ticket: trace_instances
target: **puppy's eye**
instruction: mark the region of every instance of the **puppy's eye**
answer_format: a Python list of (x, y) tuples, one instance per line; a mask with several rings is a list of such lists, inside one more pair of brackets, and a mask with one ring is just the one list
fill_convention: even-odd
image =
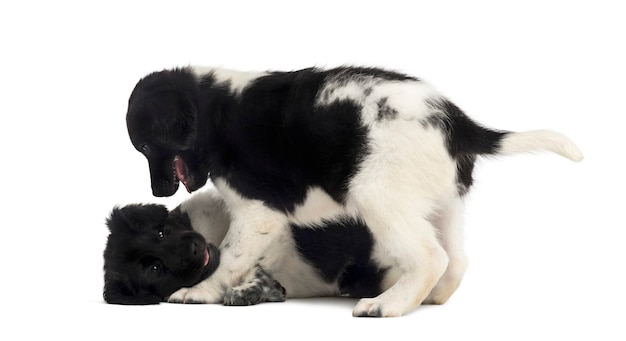
[(149, 146), (147, 144), (143, 144), (142, 146), (141, 144), (140, 150), (143, 154), (147, 154), (149, 151)]
[(157, 234), (160, 239), (163, 239), (165, 236), (165, 234), (163, 230), (159, 230), (158, 229)]
[(150, 268), (150, 272), (154, 274), (156, 274), (160, 273), (161, 269), (161, 268), (160, 264), (153, 264)]

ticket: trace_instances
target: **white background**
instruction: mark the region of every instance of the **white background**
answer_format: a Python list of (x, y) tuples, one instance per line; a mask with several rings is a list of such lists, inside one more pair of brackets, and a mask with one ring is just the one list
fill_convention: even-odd
[[(0, 310), (2, 314), (0, 339), (24, 339), (79, 336), (83, 339), (128, 338), (196, 339), (262, 337), (278, 340), (339, 339), (422, 339), (565, 340), (573, 338), (602, 340), (626, 338), (624, 312), (626, 302), (624, 210), (624, 130), (626, 83), (626, 12), (617, 1), (523, 1), (413, 2), (382, 1), (376, 4), (319, 0), (311, 2), (173, 1), (122, 2), (6, 1), (0, 5), (0, 134), (3, 216), (0, 231)], [(190, 63), (253, 70), (291, 70), (312, 66), (328, 67), (347, 64), (385, 67), (409, 73), (431, 82), (473, 118), (491, 127), (513, 130), (548, 128), (562, 131), (577, 142), (587, 157), (580, 165), (547, 153), (481, 160), (475, 172), (476, 183), (467, 208), (466, 243), (470, 266), (462, 286), (445, 306), (422, 307), (402, 319), (352, 319), (353, 299), (310, 299), (247, 307), (161, 305), (146, 307), (122, 307), (103, 304), (102, 253), (107, 236), (104, 219), (114, 205), (138, 202), (158, 202), (172, 207), (188, 196), (182, 189), (170, 199), (152, 198), (146, 160), (132, 148), (126, 133), (125, 118), (127, 99), (138, 78), (152, 71)]]

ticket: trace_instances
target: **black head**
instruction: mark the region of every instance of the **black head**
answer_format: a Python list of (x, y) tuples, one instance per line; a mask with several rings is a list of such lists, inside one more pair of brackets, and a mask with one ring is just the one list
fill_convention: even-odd
[(219, 265), (219, 250), (211, 244), (207, 244), (201, 235), (193, 231), (187, 215), (176, 210), (171, 213), (162, 205), (148, 204), (137, 204), (113, 209), (106, 223), (110, 231), (104, 254), (104, 298), (106, 302), (117, 304), (154, 304), (164, 301), (175, 291), (183, 287), (193, 286), (211, 275)]
[(157, 72), (150, 74), (139, 81), (130, 96), (126, 120), (129, 135), (134, 147), (148, 159), (153, 195), (160, 197), (173, 195), (178, 189), (179, 181), (183, 182), (189, 192), (193, 191), (201, 187), (206, 183), (208, 176), (206, 170), (199, 170), (197, 149), (198, 131), (198, 87), (195, 75), (188, 69), (183, 68)]

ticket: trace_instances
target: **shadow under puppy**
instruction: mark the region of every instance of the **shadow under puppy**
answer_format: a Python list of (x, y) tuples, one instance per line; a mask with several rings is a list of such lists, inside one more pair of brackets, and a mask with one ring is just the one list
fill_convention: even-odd
[[(167, 301), (170, 295), (180, 288), (192, 286), (211, 276), (220, 263), (220, 250), (215, 246), (221, 244), (230, 224), (230, 220), (219, 194), (212, 188), (193, 195), (174, 210), (168, 212), (166, 206), (154, 204), (134, 204), (114, 208), (106, 221), (110, 232), (104, 253), (104, 298), (106, 302), (116, 304), (154, 304)], [(237, 281), (240, 285), (227, 289), (224, 298), (224, 305), (249, 305), (265, 302), (281, 302), (287, 297), (349, 296), (359, 298), (377, 296), (382, 290), (384, 281), (394, 281), (395, 270), (377, 264), (371, 257), (373, 242), (370, 232), (362, 222), (353, 218), (341, 218), (306, 228), (292, 225), (258, 261), (254, 271)]]

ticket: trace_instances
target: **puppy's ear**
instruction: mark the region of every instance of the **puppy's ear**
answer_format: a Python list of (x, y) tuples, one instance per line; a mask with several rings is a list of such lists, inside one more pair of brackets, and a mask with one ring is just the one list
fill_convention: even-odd
[(105, 274), (105, 283), (103, 295), (105, 301), (111, 304), (134, 305), (142, 305), (157, 304), (163, 301), (161, 298), (144, 290), (139, 290), (131, 285), (130, 281), (127, 280), (121, 275), (111, 271), (107, 271)]
[(192, 147), (197, 136), (199, 87), (197, 79), (191, 70), (186, 68), (177, 68), (152, 73), (141, 79), (136, 85), (130, 96), (127, 117), (127, 126), (131, 135), (138, 132), (161, 146), (171, 150), (186, 150)]
[(153, 111), (161, 113), (152, 122), (150, 134), (156, 143), (170, 149), (179, 150), (186, 150), (191, 148), (197, 137), (197, 122), (198, 110), (196, 104), (192, 95), (181, 90), (162, 94), (159, 100), (159, 108)]
[(147, 229), (163, 223), (168, 218), (168, 211), (165, 206), (156, 204), (132, 204), (120, 208), (115, 206), (106, 222), (106, 224), (111, 232), (124, 228), (139, 231)]

